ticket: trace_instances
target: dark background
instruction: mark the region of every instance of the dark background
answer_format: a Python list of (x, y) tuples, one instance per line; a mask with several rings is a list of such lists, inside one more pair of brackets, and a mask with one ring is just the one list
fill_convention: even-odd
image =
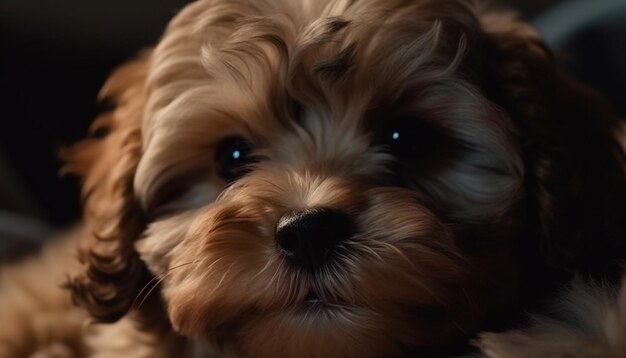
[(181, 0), (153, 1), (149, 0), (48, 0), (0, 0), (0, 107), (0, 170), (5, 173), (0, 173), (0, 210), (9, 210), (36, 216), (56, 226), (66, 225), (79, 216), (78, 184), (74, 178), (59, 178), (58, 171), (61, 164), (57, 158), (58, 149), (77, 141), (86, 134), (86, 130), (97, 111), (96, 97), (100, 87), (111, 70), (142, 48), (156, 42), (168, 21), (187, 1)]
[[(97, 110), (95, 99), (99, 88), (111, 70), (140, 49), (157, 41), (166, 23), (188, 1), (180, 0), (157, 1), (145, 0), (122, 1), (118, 0), (0, 0), (0, 161), (0, 211), (24, 214), (41, 220), (59, 228), (74, 221), (79, 217), (78, 185), (73, 178), (58, 178), (60, 163), (55, 155), (60, 147), (71, 144), (85, 135), (86, 129)], [(577, 75), (609, 95), (624, 114), (624, 86), (626, 79), (623, 63), (626, 59), (626, 5), (621, 15), (611, 12), (601, 20), (577, 30), (574, 37), (559, 37), (559, 27), (572, 26), (566, 22), (576, 17), (570, 14), (553, 16), (546, 11), (562, 0), (501, 1), (494, 3), (515, 6), (529, 19), (535, 19), (550, 36), (549, 40), (564, 53), (564, 64)], [(597, 7), (606, 1), (587, 0), (586, 4), (598, 3)], [(587, 10), (577, 10), (582, 14)]]

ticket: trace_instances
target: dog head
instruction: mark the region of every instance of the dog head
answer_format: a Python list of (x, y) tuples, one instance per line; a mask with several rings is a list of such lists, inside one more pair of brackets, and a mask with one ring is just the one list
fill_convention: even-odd
[[(102, 321), (114, 321), (134, 309), (146, 316), (164, 315), (175, 331), (245, 355), (320, 355), (371, 356), (406, 353), (421, 347), (438, 346), (470, 334), (526, 300), (525, 288), (545, 266), (561, 272), (605, 270), (603, 263), (623, 249), (616, 237), (624, 233), (624, 182), (622, 157), (612, 133), (616, 124), (601, 99), (561, 75), (535, 31), (509, 14), (489, 13), (471, 1), (402, 0), (372, 1), (240, 1), (206, 0), (189, 4), (170, 24), (158, 45), (116, 72), (102, 89), (103, 96), (114, 98), (117, 106), (94, 122), (97, 138), (87, 139), (65, 153), (69, 171), (83, 175), (86, 221), (94, 235), (85, 239), (82, 258), (86, 271), (71, 281), (75, 299)], [(141, 306), (146, 297), (164, 310)]]

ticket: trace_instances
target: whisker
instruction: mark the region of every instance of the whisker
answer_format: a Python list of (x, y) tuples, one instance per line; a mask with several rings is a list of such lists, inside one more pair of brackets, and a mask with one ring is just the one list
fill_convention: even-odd
[(271, 257), (260, 271), (251, 278), (252, 281), (256, 280), (261, 274), (262, 274), (274, 263), (275, 259), (274, 257)]
[(163, 275), (152, 287), (143, 298), (137, 307), (136, 310), (139, 310), (150, 295), (163, 280), (169, 276), (170, 272), (166, 273), (168, 274)]
[(225, 273), (223, 274), (221, 278), (217, 284), (210, 293), (209, 296), (212, 296), (219, 288), (224, 281), (227, 276), (231, 270), (235, 263), (234, 261), (233, 263), (231, 263)]
[(365, 254), (370, 254), (368, 255), (372, 256), (380, 262), (384, 262), (383, 258), (373, 249), (365, 245), (355, 245), (355, 248), (358, 250), (364, 251)]
[(265, 288), (265, 290), (268, 290), (274, 283), (274, 282), (281, 271), (282, 269), (282, 262), (279, 262), (279, 263), (275, 272), (271, 278), (268, 282)]
[(142, 300), (142, 303), (145, 299), (154, 289), (169, 273), (171, 271), (178, 268), (199, 262), (196, 260), (194, 261), (178, 265), (174, 267), (168, 268), (168, 269), (165, 275), (158, 275), (154, 277), (142, 288), (133, 301), (131, 307), (134, 309), (140, 309), (136, 304), (139, 299), (147, 288), (153, 283), (157, 281), (147, 294)]
[(258, 178), (257, 180), (261, 181), (273, 187), (279, 191), (280, 192), (282, 192), (284, 189), (278, 185), (266, 179), (262, 178)]

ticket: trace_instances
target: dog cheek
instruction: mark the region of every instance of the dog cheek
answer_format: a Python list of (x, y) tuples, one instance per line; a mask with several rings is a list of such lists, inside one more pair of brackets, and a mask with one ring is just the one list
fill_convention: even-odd
[(188, 335), (193, 337), (198, 335), (198, 332), (202, 332), (206, 324), (206, 314), (203, 304), (197, 304), (194, 298), (197, 294), (193, 288), (194, 284), (187, 284), (188, 287), (185, 289), (179, 285), (169, 289), (165, 289), (164, 294), (166, 300), (168, 314), (174, 330), (184, 335)]
[(236, 284), (236, 278), (229, 282), (219, 280), (224, 276), (216, 273), (203, 274), (189, 270), (185, 272), (181, 272), (179, 277), (174, 277), (165, 284), (162, 292), (167, 308), (168, 315), (174, 329), (178, 332), (188, 336), (203, 339), (213, 339), (218, 331), (223, 331), (226, 324), (231, 325), (241, 313), (249, 307), (248, 297)]
[(166, 275), (169, 270), (174, 269), (171, 263), (172, 259), (171, 254), (174, 250), (183, 240), (190, 226), (197, 214), (197, 211), (190, 211), (153, 222), (149, 225), (147, 230), (142, 234), (142, 238), (135, 243), (135, 249), (139, 254), (141, 259), (148, 267), (151, 273), (156, 276), (161, 276)]
[[(273, 247), (270, 240), (257, 220), (244, 209), (232, 204), (218, 204), (197, 215), (181, 243), (168, 253), (171, 260), (169, 273), (166, 278), (163, 292), (172, 324), (177, 331), (191, 336), (210, 335), (217, 331), (224, 330), (224, 324), (231, 325), (242, 312), (268, 308), (285, 299), (283, 290), (269, 290), (274, 294), (266, 294), (273, 275), (277, 270), (276, 262), (269, 253)], [(280, 287), (278, 281), (275, 286)]]

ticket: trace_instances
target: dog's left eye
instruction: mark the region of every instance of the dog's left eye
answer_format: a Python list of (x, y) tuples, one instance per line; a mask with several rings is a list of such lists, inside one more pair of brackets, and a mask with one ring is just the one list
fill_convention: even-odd
[(439, 146), (441, 137), (437, 130), (431, 126), (413, 118), (407, 117), (404, 117), (392, 120), (386, 124), (379, 133), (378, 138), (379, 143), (387, 146), (390, 152), (397, 158), (401, 160), (417, 160), (428, 156), (437, 150)]
[(231, 137), (223, 140), (219, 143), (216, 149), (215, 156), (216, 170), (219, 176), (228, 182), (236, 180), (246, 174), (249, 169), (247, 165), (254, 161), (251, 154), (252, 148), (251, 143), (244, 138), (236, 137)]

